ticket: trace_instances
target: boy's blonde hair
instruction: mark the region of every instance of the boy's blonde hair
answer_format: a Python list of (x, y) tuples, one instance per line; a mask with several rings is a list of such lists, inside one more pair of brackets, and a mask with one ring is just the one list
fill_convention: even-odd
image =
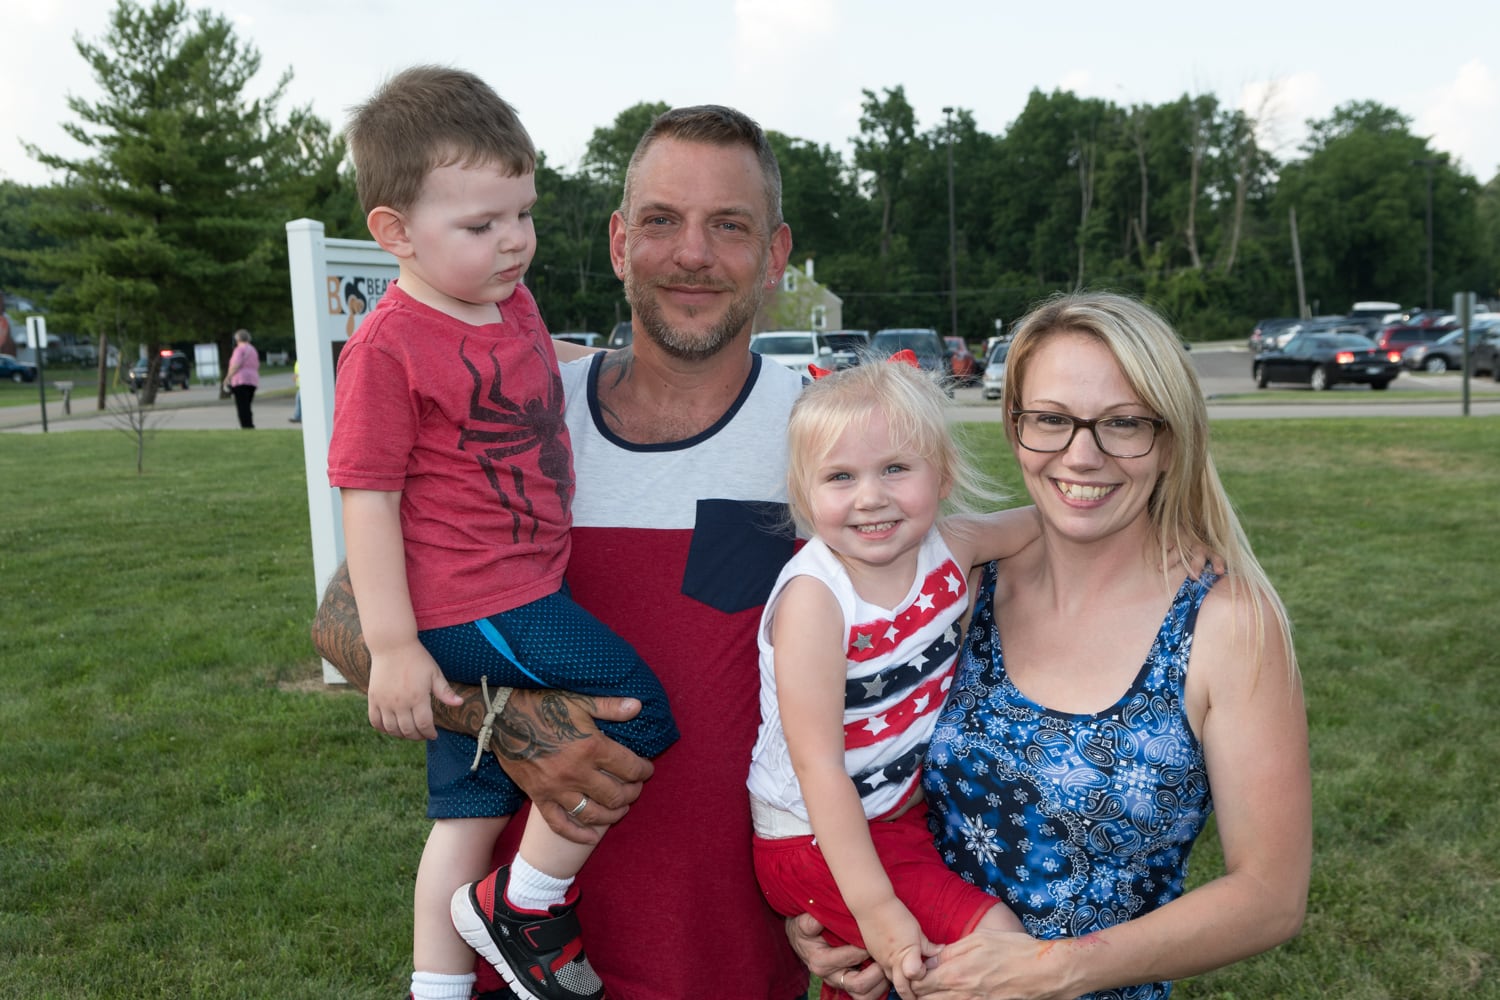
[(824, 376), (806, 386), (792, 408), (788, 426), (788, 504), (794, 524), (803, 535), (812, 536), (811, 495), (815, 473), (841, 436), (850, 428), (865, 423), (873, 412), (885, 416), (893, 446), (918, 454), (933, 465), (950, 491), (944, 505), (945, 513), (971, 512), (977, 505), (1000, 506), (1011, 497), (980, 472), (956, 442), (948, 426), (947, 409), (948, 397), (939, 376), (903, 362), (869, 359), (862, 364)]
[(533, 143), (513, 108), (475, 74), (451, 68), (431, 65), (412, 67), (387, 80), (368, 101), (354, 107), (344, 133), (354, 162), (358, 195), (365, 214), (383, 206), (405, 213), (416, 201), (428, 172), (439, 167), (455, 164), (470, 166), (497, 164), (512, 177), (534, 172), (537, 158)]

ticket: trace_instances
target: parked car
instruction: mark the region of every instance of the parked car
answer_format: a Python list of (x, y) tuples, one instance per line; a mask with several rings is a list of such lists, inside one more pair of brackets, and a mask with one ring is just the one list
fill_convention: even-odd
[(873, 355), (883, 358), (909, 348), (917, 357), (920, 366), (947, 376), (953, 375), (949, 360), (949, 349), (934, 328), (889, 328), (878, 331), (872, 339), (871, 347)]
[(864, 330), (836, 330), (823, 333), (824, 342), (831, 348), (832, 370), (838, 370), (860, 364), (870, 349), (870, 333)]
[(601, 348), (605, 346), (605, 338), (597, 332), (563, 332), (552, 334), (552, 339), (591, 348)]
[(631, 321), (623, 321), (616, 324), (610, 335), (606, 346), (612, 350), (630, 345), (633, 338), (633, 330)]
[(953, 375), (959, 385), (973, 386), (981, 383), (981, 366), (961, 336), (949, 336), (944, 338), (944, 342), (949, 352), (949, 364)]
[(1403, 364), (1407, 369), (1439, 373), (1452, 369), (1461, 369), (1463, 364), (1464, 332), (1461, 328), (1450, 331), (1435, 341), (1410, 345), (1402, 351)]
[[(191, 387), (191, 366), (188, 358), (183, 352), (164, 350), (160, 352), (156, 383), (159, 388), (168, 391), (175, 385), (185, 390)], [(135, 363), (127, 374), (127, 383), (132, 391), (138, 390), (145, 385), (148, 373), (149, 359), (143, 358)]]
[(1367, 329), (1358, 323), (1352, 322), (1343, 316), (1320, 316), (1306, 319), (1296, 319), (1289, 323), (1277, 327), (1268, 334), (1262, 345), (1262, 350), (1283, 347), (1295, 336), (1301, 333), (1322, 332), (1344, 332), (1368, 334)]
[(6, 379), (18, 383), (35, 381), (38, 369), (35, 365), (22, 362), (8, 355), (0, 355), (0, 379)]
[(1263, 319), (1256, 323), (1248, 340), (1248, 346), (1251, 351), (1257, 353), (1270, 347), (1276, 334), (1300, 322), (1299, 318), (1291, 317), (1273, 317)]
[(1001, 341), (992, 345), (987, 353), (985, 367), (982, 379), (983, 396), (986, 400), (999, 399), (1002, 394), (1007, 355), (1010, 346), (1008, 341)]
[(1400, 353), (1408, 347), (1419, 344), (1430, 344), (1439, 339), (1453, 328), (1449, 326), (1424, 326), (1408, 324), (1393, 324), (1382, 329), (1374, 339), (1377, 346), (1381, 349)]
[(1380, 349), (1370, 338), (1354, 333), (1310, 333), (1294, 336), (1285, 347), (1266, 351), (1253, 360), (1252, 373), (1257, 386), (1262, 389), (1275, 382), (1308, 384), (1313, 390), (1326, 390), (1341, 382), (1369, 384), (1374, 390), (1384, 390), (1401, 373), (1401, 357), (1399, 352)]
[(815, 331), (784, 330), (780, 331), (765, 331), (752, 335), (748, 346), (751, 351), (761, 355), (767, 360), (787, 367), (807, 376), (809, 363), (832, 370), (832, 350), (822, 339), (821, 334)]
[(1500, 322), (1486, 324), (1471, 330), (1471, 358), (1470, 369), (1472, 374), (1490, 373), (1495, 381), (1500, 382)]

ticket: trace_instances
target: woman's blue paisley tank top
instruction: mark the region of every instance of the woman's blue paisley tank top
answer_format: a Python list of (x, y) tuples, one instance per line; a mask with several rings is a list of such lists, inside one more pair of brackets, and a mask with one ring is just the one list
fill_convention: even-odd
[[(997, 567), (992, 563), (984, 569), (973, 619), (951, 691), (930, 746), (923, 782), (929, 804), (929, 821), (946, 864), (964, 878), (1001, 898), (1021, 919), (1028, 933), (1042, 939), (1079, 936), (1135, 918), (1181, 895), (1189, 853), (1212, 808), (1202, 748), (1189, 726), (1183, 697), (1198, 608), (1217, 578), (1210, 570), (1180, 586), (1142, 668), (1123, 697), (1113, 707), (1092, 716), (1054, 712), (1029, 700), (1009, 681), (993, 609)], [(1169, 996), (1171, 983), (1157, 982), (1088, 994), (1100, 1000), (1142, 1000)]]

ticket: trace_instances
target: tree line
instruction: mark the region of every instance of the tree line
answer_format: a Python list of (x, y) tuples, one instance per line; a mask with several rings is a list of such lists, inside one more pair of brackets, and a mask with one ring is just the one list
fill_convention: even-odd
[[(865, 92), (851, 155), (769, 129), (783, 171), (783, 213), (794, 229), (794, 261), (815, 260), (817, 279), (843, 298), (846, 327), (932, 326), (978, 343), (1052, 291), (1103, 286), (1143, 296), (1172, 318), (1190, 340), (1245, 336), (1257, 317), (1299, 313), (1296, 239), (1306, 308), (1314, 314), (1340, 312), (1362, 298), (1442, 305), (1458, 290), (1500, 297), (1500, 173), (1482, 184), (1412, 129), (1409, 117), (1373, 102), (1352, 102), (1313, 122), (1297, 156), (1281, 159), (1261, 144), (1257, 117), (1202, 94), (1129, 107), (1064, 91), (1035, 91), (1002, 136), (984, 133), (964, 107), (948, 109), (942, 121), (921, 129), (901, 86)], [(281, 109), (290, 71), (260, 100), (245, 96), (261, 65), (259, 53), (217, 12), (188, 9), (184, 0), (120, 1), (102, 39), (75, 41), (102, 93), (94, 103), (71, 97), (65, 130), (86, 152), (73, 159), (29, 145), (28, 153), (63, 178), (47, 186), (0, 183), (0, 287), (46, 305), (52, 330), (72, 329), (117, 346), (188, 344), (251, 326), (260, 345), (292, 344), (284, 223), (303, 215), (321, 220), (333, 237), (368, 238), (339, 129), (304, 108)], [(629, 314), (608, 259), (607, 228), (636, 139), (665, 104), (641, 103), (596, 129), (576, 169), (538, 164), (537, 253), (528, 278), (552, 330), (604, 330)]]

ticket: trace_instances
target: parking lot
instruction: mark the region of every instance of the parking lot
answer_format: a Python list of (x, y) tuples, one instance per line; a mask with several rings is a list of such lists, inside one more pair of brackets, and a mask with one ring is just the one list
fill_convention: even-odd
[[(1385, 392), (1374, 392), (1364, 386), (1338, 386), (1326, 392), (1282, 386), (1268, 394), (1256, 389), (1251, 374), (1251, 354), (1242, 343), (1196, 345), (1191, 354), (1214, 419), (1227, 419), (1326, 416), (1449, 416), (1462, 414), (1461, 396), (1463, 381), (1461, 373), (1402, 373)], [(154, 427), (179, 430), (236, 429), (238, 425), (232, 400), (218, 398), (216, 387), (195, 385), (190, 390), (159, 393)], [(254, 405), (257, 427), (266, 429), (295, 428), (289, 421), (293, 406), (291, 374), (264, 375)], [(117, 429), (112, 418), (95, 410), (94, 399), (73, 397), (71, 416), (63, 415), (61, 401), (53, 400), (48, 407), (48, 431)], [(980, 387), (956, 389), (952, 414), (954, 421), (989, 422), (1002, 419), (999, 400), (984, 401)], [(42, 429), (39, 403), (0, 408), (0, 431), (40, 433)], [(1487, 377), (1470, 380), (1471, 414), (1500, 414), (1500, 384)], [(1433, 392), (1449, 394), (1447, 399), (1431, 399)]]

